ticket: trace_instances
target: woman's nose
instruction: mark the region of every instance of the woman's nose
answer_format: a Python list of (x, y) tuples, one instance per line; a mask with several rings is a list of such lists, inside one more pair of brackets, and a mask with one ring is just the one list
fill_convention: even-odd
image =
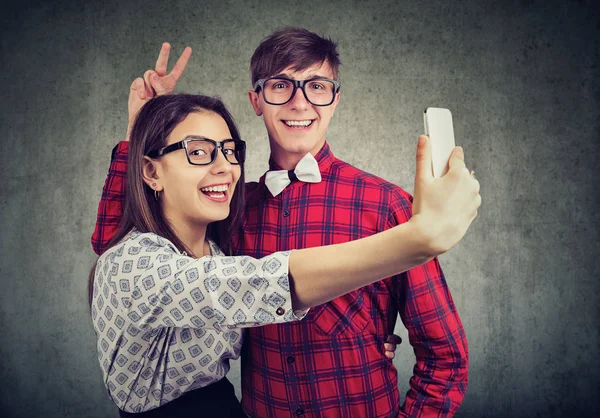
[(212, 171), (218, 173), (227, 173), (231, 171), (232, 166), (230, 162), (226, 158), (223, 151), (223, 148), (219, 147), (215, 151), (217, 154), (215, 160), (212, 165)]

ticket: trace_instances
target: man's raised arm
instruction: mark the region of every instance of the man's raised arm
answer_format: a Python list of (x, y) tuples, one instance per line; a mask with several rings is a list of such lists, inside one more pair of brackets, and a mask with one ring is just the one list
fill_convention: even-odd
[(167, 74), (167, 69), (170, 47), (169, 43), (163, 43), (154, 70), (147, 70), (144, 74), (144, 78), (137, 78), (131, 83), (128, 104), (128, 127), (125, 141), (121, 141), (113, 150), (109, 171), (103, 189), (101, 200), (99, 204), (96, 224), (91, 240), (93, 250), (99, 255), (106, 250), (106, 246), (110, 241), (117, 231), (123, 212), (123, 207), (125, 199), (127, 164), (130, 132), (138, 112), (146, 102), (158, 95), (169, 94), (174, 90), (178, 81), (186, 67), (192, 52), (190, 47), (185, 48), (171, 72)]

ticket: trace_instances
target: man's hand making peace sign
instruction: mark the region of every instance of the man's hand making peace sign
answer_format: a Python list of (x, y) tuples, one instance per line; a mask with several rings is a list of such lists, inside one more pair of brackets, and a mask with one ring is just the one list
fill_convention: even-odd
[(175, 65), (169, 74), (167, 74), (167, 67), (171, 46), (167, 42), (163, 43), (155, 66), (155, 70), (147, 70), (144, 74), (144, 78), (138, 77), (131, 83), (128, 104), (128, 125), (126, 139), (128, 142), (133, 123), (138, 112), (145, 103), (156, 96), (172, 93), (175, 88), (177, 83), (184, 71), (192, 54), (192, 50), (189, 46), (185, 48)]

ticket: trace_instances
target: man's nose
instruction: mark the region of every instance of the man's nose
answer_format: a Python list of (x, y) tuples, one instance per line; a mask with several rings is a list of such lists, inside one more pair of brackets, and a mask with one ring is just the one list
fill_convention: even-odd
[(293, 96), (288, 104), (289, 104), (293, 107), (291, 108), (302, 110), (307, 109), (310, 105), (310, 101), (309, 103), (307, 99), (304, 91), (302, 87), (297, 87), (295, 91)]

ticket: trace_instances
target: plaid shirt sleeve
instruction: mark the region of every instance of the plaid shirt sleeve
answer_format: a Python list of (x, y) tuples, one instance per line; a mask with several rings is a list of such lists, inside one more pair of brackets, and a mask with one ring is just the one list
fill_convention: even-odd
[(106, 248), (106, 246), (117, 230), (123, 213), (123, 207), (125, 196), (125, 189), (129, 146), (129, 142), (121, 140), (113, 150), (111, 162), (108, 174), (106, 178), (99, 205), (95, 229), (91, 238), (92, 247), (96, 254), (101, 255)]
[[(395, 277), (396, 298), (401, 319), (408, 331), (409, 340), (416, 357), (416, 362), (410, 382), (410, 387), (399, 416), (416, 417), (450, 417), (454, 415), (462, 402), (467, 388), (468, 370), (468, 345), (464, 329), (437, 258), (429, 262)], [(394, 211), (392, 223), (399, 224), (407, 221), (411, 215), (406, 213), (410, 206), (402, 205), (401, 210)]]

